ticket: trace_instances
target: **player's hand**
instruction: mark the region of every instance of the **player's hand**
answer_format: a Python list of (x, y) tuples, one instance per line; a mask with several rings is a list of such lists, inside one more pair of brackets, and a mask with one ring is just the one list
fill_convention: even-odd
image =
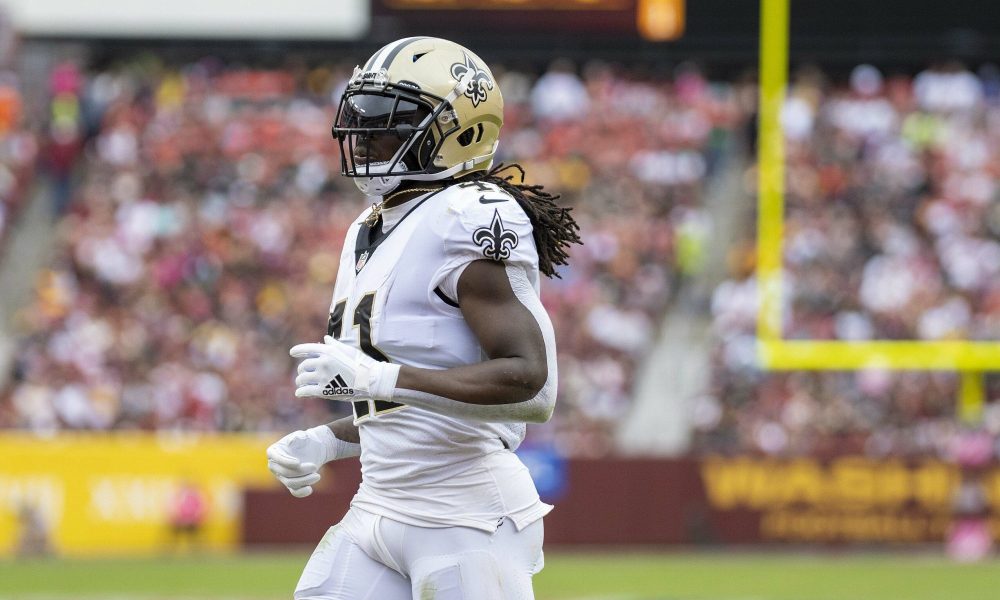
[(291, 357), (304, 359), (299, 365), (296, 380), (296, 397), (315, 396), (338, 400), (353, 401), (355, 395), (364, 395), (362, 390), (356, 390), (355, 383), (358, 369), (363, 366), (363, 361), (376, 362), (360, 351), (329, 336), (325, 336), (325, 343), (307, 343), (294, 346), (290, 351)]
[(325, 424), (308, 430), (295, 431), (285, 436), (267, 448), (268, 468), (274, 475), (297, 499), (309, 496), (313, 491), (313, 487), (320, 479), (319, 469), (324, 464), (333, 459), (335, 437)]
[(398, 376), (399, 366), (374, 360), (361, 351), (326, 335), (324, 344), (310, 343), (296, 345), (289, 351), (292, 357), (303, 359), (298, 368), (295, 395), (299, 397), (313, 396), (342, 401), (354, 401), (360, 398), (384, 400), (390, 400)]

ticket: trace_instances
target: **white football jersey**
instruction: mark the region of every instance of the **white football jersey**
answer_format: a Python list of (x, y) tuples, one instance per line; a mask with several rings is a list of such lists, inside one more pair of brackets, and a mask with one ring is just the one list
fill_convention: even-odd
[[(458, 274), (471, 262), (488, 258), (523, 268), (537, 295), (539, 279), (538, 260), (529, 219), (514, 199), (495, 185), (476, 182), (459, 184), (417, 198), (393, 209), (406, 211), (390, 229), (366, 226), (367, 209), (348, 230), (330, 311), (328, 334), (361, 349), (372, 358), (420, 368), (445, 369), (487, 359), (456, 303)], [(427, 527), (466, 526), (491, 531), (508, 515), (519, 529), (544, 516), (552, 507), (541, 502), (527, 470), (513, 452), (524, 437), (524, 424), (472, 422), (390, 402), (366, 400), (354, 402), (355, 421), (360, 431), (363, 481), (351, 505), (406, 523)], [(536, 316), (543, 331), (552, 327), (544, 311)], [(557, 375), (549, 369), (550, 384)], [(545, 349), (554, 358), (555, 347)]]

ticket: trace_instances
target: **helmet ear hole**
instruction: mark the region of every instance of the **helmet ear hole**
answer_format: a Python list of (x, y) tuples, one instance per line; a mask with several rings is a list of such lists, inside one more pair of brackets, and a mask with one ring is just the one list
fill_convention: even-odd
[(473, 141), (475, 134), (474, 128), (470, 127), (461, 133), (457, 138), (458, 143), (463, 147), (469, 146)]

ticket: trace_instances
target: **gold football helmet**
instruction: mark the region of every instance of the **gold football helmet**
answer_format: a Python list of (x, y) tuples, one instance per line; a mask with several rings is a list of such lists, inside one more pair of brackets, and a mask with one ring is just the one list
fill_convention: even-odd
[(503, 119), (503, 99), (493, 76), (486, 64), (471, 51), (451, 41), (430, 37), (410, 37), (392, 42), (375, 53), (362, 68), (357, 66), (341, 99), (332, 133), (341, 146), (342, 174), (354, 178), (359, 188), (367, 195), (383, 195), (395, 189), (402, 180), (441, 180), (491, 168)]

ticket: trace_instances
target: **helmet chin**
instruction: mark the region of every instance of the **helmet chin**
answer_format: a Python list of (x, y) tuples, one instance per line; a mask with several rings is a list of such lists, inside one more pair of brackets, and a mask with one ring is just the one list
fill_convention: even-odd
[[(367, 177), (355, 177), (354, 181), (359, 190), (367, 196), (381, 196), (391, 192), (397, 188), (403, 180), (400, 176), (383, 175), (385, 176)], [(408, 169), (403, 161), (399, 161), (393, 169), (394, 172), (406, 172)], [(371, 166), (369, 172), (377, 173), (380, 168), (384, 169), (385, 165)]]
[(359, 177), (354, 179), (355, 184), (361, 192), (367, 196), (381, 196), (391, 192), (399, 186), (402, 181), (400, 177)]

